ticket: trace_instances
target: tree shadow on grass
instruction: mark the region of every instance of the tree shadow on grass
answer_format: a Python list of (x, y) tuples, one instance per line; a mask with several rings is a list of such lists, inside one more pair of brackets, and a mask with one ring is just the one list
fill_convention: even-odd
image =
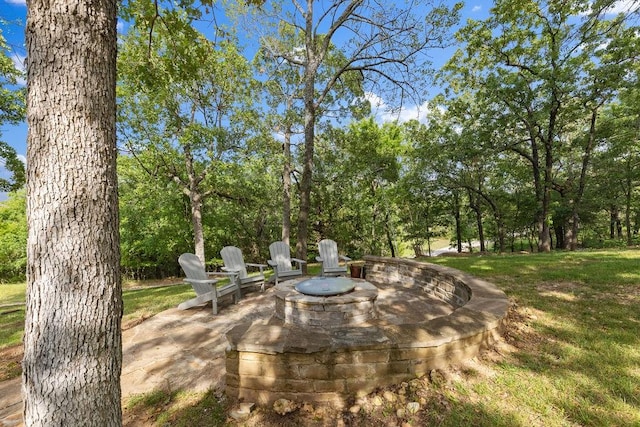
[(602, 292), (581, 292), (573, 288), (574, 298), (567, 299), (556, 293), (542, 295), (529, 301), (542, 314), (529, 320), (538, 339), (522, 339), (510, 362), (517, 368), (534, 373), (534, 380), (556, 389), (545, 394), (550, 404), (568, 419), (580, 425), (640, 425), (640, 386), (638, 366), (640, 366), (640, 336), (637, 332), (640, 327), (640, 304), (620, 304), (619, 296)]

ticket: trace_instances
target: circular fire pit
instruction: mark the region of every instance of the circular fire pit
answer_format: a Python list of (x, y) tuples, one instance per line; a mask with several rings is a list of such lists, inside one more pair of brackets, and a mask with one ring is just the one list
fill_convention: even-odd
[(315, 277), (301, 281), (289, 281), (278, 284), (275, 291), (276, 301), (276, 317), (287, 323), (306, 327), (329, 328), (337, 328), (359, 324), (376, 317), (375, 302), (378, 295), (378, 289), (373, 285), (361, 279)]
[(341, 277), (330, 278), (324, 277), (314, 277), (300, 282), (295, 285), (295, 290), (303, 294), (313, 296), (333, 296), (348, 293), (354, 290), (356, 283), (349, 279)]

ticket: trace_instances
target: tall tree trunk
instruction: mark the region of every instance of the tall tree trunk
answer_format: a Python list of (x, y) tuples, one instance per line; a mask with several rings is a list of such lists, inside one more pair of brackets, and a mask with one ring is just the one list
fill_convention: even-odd
[(626, 166), (626, 175), (625, 198), (625, 220), (627, 243), (628, 246), (632, 246), (633, 242), (633, 236), (631, 223), (632, 197), (632, 193), (633, 187), (632, 178), (631, 162), (627, 161)]
[(461, 211), (459, 196), (457, 192), (454, 192), (454, 209), (455, 227), (457, 247), (457, 252), (460, 253), (462, 252), (462, 240), (461, 219), (461, 214), (460, 209)]
[(288, 127), (285, 132), (283, 147), (283, 153), (284, 159), (282, 175), (283, 189), (282, 193), (283, 197), (282, 237), (282, 241), (289, 245), (290, 243), (291, 219), (291, 174), (292, 170), (291, 163), (291, 137), (292, 133), (290, 127)]
[(553, 230), (556, 240), (555, 249), (563, 249), (565, 229), (565, 217), (555, 216), (553, 223)]
[(301, 183), (300, 208), (298, 219), (298, 223), (296, 252), (298, 259), (307, 260), (308, 230), (310, 214), (310, 198), (312, 179), (314, 149), (315, 121), (315, 117), (313, 105), (306, 106), (304, 131), (305, 137), (305, 147), (303, 171)]
[(619, 215), (618, 216), (616, 222), (617, 239), (620, 240), (622, 239), (622, 234), (623, 236), (622, 229), (622, 222)]
[(395, 248), (393, 241), (391, 230), (389, 223), (390, 221), (389, 214), (387, 211), (385, 214), (385, 225), (384, 223), (387, 242), (388, 246), (391, 252), (391, 257), (394, 258), (396, 257), (396, 253)]
[(484, 230), (483, 226), (482, 209), (480, 203), (477, 196), (470, 189), (469, 193), (469, 197), (470, 207), (474, 212), (476, 216), (476, 221), (478, 232), (478, 236), (480, 243), (480, 252), (485, 252)]
[(498, 242), (499, 252), (502, 253), (506, 251), (506, 244), (505, 240), (506, 236), (506, 228), (500, 212), (496, 209), (494, 212), (494, 216), (496, 223), (498, 238)]
[(617, 206), (613, 205), (610, 208), (610, 239), (615, 239), (615, 236), (616, 224), (618, 221), (618, 210)]
[[(193, 231), (194, 247), (196, 255), (205, 266), (206, 263), (204, 237), (204, 233), (202, 219), (202, 215), (203, 197), (199, 189), (200, 183), (203, 177), (197, 176), (194, 165), (190, 145), (185, 145), (185, 157), (186, 169), (188, 177), (188, 186), (183, 190), (189, 198), (191, 211), (191, 219)], [(174, 179), (179, 180), (178, 176), (174, 176)]]
[(584, 150), (581, 168), (579, 183), (577, 193), (573, 199), (571, 216), (570, 221), (570, 231), (568, 226), (567, 233), (565, 245), (570, 250), (575, 251), (578, 245), (579, 217), (579, 211), (586, 186), (588, 169), (590, 165), (591, 155), (595, 146), (596, 136), (596, 124), (599, 106), (597, 106), (591, 110), (589, 133), (586, 146)]
[[(307, 63), (305, 68), (303, 96), (304, 100), (304, 137), (305, 145), (303, 171), (302, 175), (297, 237), (296, 252), (298, 259), (307, 260), (308, 234), (308, 230), (310, 218), (310, 201), (314, 160), (315, 127), (316, 117), (315, 90), (315, 80), (319, 62), (315, 55), (313, 40), (313, 17), (311, 11), (313, 8), (309, 7), (309, 11), (306, 16), (306, 29)], [(311, 7), (310, 0), (308, 5)], [(303, 268), (306, 268), (306, 263)]]
[[(552, 166), (552, 160), (547, 149), (547, 152), (545, 173), (544, 180), (541, 168), (540, 152), (538, 142), (538, 132), (534, 125), (535, 121), (533, 114), (533, 109), (528, 111), (528, 123), (529, 141), (531, 152), (530, 156), (523, 156), (531, 163), (537, 206), (534, 216), (534, 220), (538, 237), (538, 252), (548, 252), (551, 250), (550, 231), (548, 217), (550, 194), (548, 185), (550, 176), (550, 170), (547, 169), (550, 162)], [(522, 155), (519, 151), (515, 152)]]
[(28, 83), (28, 153), (27, 213), (29, 226), (27, 256), (27, 307), (25, 323), (23, 371), (24, 422), (28, 426), (118, 426), (122, 425), (120, 379), (122, 359), (121, 340), (122, 299), (120, 282), (115, 120), (116, 32), (116, 0), (56, 1), (29, 0), (26, 32)]
[(429, 210), (425, 213), (426, 225), (427, 245), (428, 252), (428, 256), (432, 256), (431, 239), (430, 220)]
[(539, 239), (538, 252), (550, 252), (552, 247), (551, 235), (550, 230), (549, 216), (551, 197), (552, 171), (553, 166), (552, 151), (552, 143), (546, 144), (546, 147), (543, 191), (538, 220)]
[(195, 189), (190, 189), (188, 193), (191, 209), (191, 219), (192, 223), (195, 253), (204, 265), (206, 262), (204, 239), (204, 233), (202, 219), (202, 207), (203, 203), (201, 194)]

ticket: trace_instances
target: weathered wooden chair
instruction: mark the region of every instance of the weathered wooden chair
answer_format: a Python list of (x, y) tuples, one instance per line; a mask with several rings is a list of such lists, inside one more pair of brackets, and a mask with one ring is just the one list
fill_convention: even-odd
[(235, 303), (241, 297), (239, 285), (236, 281), (230, 279), (230, 283), (221, 287), (216, 286), (217, 280), (210, 277), (211, 273), (207, 273), (201, 261), (195, 254), (189, 253), (184, 253), (177, 259), (187, 277), (183, 280), (191, 285), (196, 294), (195, 298), (189, 300), (179, 304), (178, 309), (182, 310), (194, 307), (211, 301), (214, 316), (218, 312), (217, 305), (218, 299), (229, 294), (234, 294)]
[(318, 247), (319, 256), (316, 257), (316, 260), (322, 263), (321, 268), (321, 276), (334, 276), (345, 275), (347, 272), (347, 265), (341, 266), (339, 261), (344, 261), (346, 263), (352, 259), (348, 257), (338, 254), (337, 242), (329, 239), (324, 239), (319, 242)]
[(280, 240), (272, 243), (269, 247), (270, 256), (271, 258), (266, 262), (273, 268), (276, 286), (279, 282), (279, 280), (284, 280), (303, 275), (302, 269), (306, 261), (296, 258), (292, 258), (290, 254), (290, 249), (288, 245)]
[[(232, 246), (227, 246), (222, 249), (220, 253), (224, 263), (222, 269), (224, 272), (231, 273), (236, 277), (232, 278), (237, 282), (240, 289), (242, 289), (260, 284), (261, 291), (264, 291), (265, 282), (264, 269), (268, 265), (252, 263), (245, 263), (242, 252), (238, 247)], [(254, 269), (258, 268), (260, 273), (249, 275), (247, 270), (248, 266)]]

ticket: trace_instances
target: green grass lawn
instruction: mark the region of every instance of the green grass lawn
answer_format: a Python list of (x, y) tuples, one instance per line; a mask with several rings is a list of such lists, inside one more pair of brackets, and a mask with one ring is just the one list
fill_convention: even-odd
[[(604, 250), (522, 255), (479, 255), (431, 258), (425, 260), (459, 269), (492, 282), (505, 291), (514, 304), (509, 316), (503, 342), (495, 349), (467, 364), (452, 368), (445, 381), (431, 382), (423, 397), (422, 409), (409, 420), (409, 425), (479, 426), (640, 426), (640, 250)], [(219, 411), (223, 409), (210, 392), (199, 395), (166, 394), (162, 396), (139, 397), (124, 410), (130, 416), (146, 416), (175, 425), (198, 425), (204, 413), (215, 413), (218, 421), (207, 421), (209, 425), (225, 425)], [(124, 291), (125, 321), (136, 322), (192, 297), (190, 286), (175, 285), (168, 287)], [(22, 332), (23, 310), (0, 315), (0, 346), (19, 342)], [(21, 289), (0, 285), (0, 301), (20, 299)], [(392, 415), (386, 414), (386, 418), (370, 419), (381, 425)]]
[[(489, 365), (493, 377), (470, 381), (468, 377), (454, 385), (452, 413), (459, 409), (471, 416), (468, 410), (481, 408), (483, 416), (475, 420), (474, 425), (492, 425), (497, 420), (488, 414), (499, 414), (500, 424), (559, 426), (581, 425), (598, 426), (640, 426), (640, 250), (623, 251), (595, 251), (526, 255), (500, 255), (434, 258), (429, 261), (459, 269), (493, 282), (506, 292), (517, 305), (506, 339), (513, 347), (512, 351), (497, 363)], [(464, 409), (470, 400), (478, 404)], [(456, 425), (452, 418), (446, 425)]]

